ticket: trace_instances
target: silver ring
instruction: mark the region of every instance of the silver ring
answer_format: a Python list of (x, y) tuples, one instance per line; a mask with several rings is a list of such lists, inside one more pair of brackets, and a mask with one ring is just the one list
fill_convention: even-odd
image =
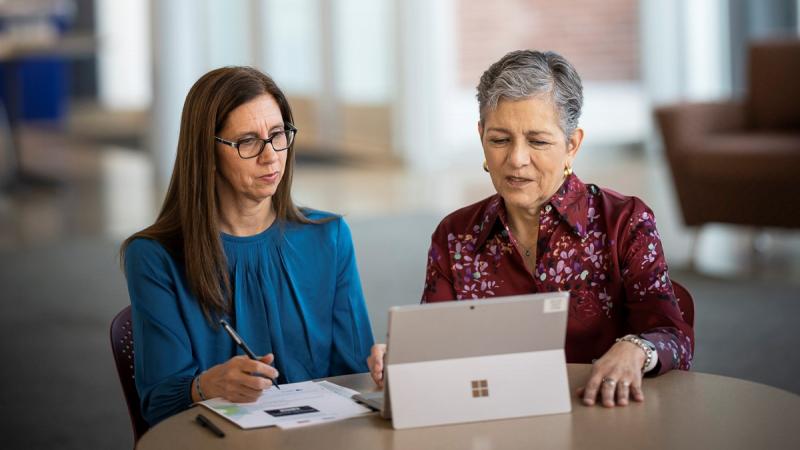
[(624, 381), (621, 383), (623, 387), (627, 389), (628, 388), (630, 387), (631, 383), (627, 381)]
[(607, 384), (613, 387), (614, 386), (616, 385), (617, 381), (613, 379), (608, 377), (605, 377), (602, 379), (602, 383)]

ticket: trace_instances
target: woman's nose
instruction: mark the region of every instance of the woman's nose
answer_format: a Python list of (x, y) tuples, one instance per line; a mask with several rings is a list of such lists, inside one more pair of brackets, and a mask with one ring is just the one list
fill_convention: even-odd
[(511, 148), (507, 159), (510, 164), (514, 167), (522, 167), (526, 165), (530, 162), (530, 154), (528, 149), (524, 142), (517, 141)]
[(263, 150), (257, 158), (260, 163), (266, 164), (274, 162), (278, 157), (277, 153), (272, 146), (271, 143), (266, 143)]

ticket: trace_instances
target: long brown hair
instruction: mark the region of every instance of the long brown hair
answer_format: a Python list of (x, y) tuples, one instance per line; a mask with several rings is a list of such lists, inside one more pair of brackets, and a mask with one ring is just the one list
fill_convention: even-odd
[[(125, 240), (121, 247), (121, 259), (124, 263), (125, 250), (135, 238), (147, 238), (159, 242), (177, 259), (183, 263), (190, 289), (197, 299), (208, 320), (212, 322), (212, 316), (231, 312), (231, 289), (226, 260), (220, 237), (215, 179), (216, 161), (214, 136), (223, 128), (230, 112), (260, 95), (267, 94), (275, 98), (285, 123), (294, 121), (287, 98), (270, 77), (252, 67), (224, 67), (206, 73), (192, 87), (187, 95), (182, 112), (176, 160), (166, 196), (160, 212), (154, 224), (134, 234)], [(305, 216), (292, 200), (291, 191), (294, 160), (293, 144), (288, 150), (283, 177), (272, 198), (277, 220), (304, 223), (318, 223)]]

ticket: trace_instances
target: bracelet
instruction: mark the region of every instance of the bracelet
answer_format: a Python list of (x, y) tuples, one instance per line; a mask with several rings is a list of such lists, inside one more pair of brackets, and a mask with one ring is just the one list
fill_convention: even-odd
[(643, 374), (649, 369), (651, 364), (653, 361), (655, 352), (653, 350), (642, 338), (636, 335), (630, 334), (614, 340), (618, 343), (622, 341), (629, 342), (636, 345), (644, 351), (646, 358), (641, 370)]
[(207, 399), (201, 390), (200, 381), (200, 375), (202, 374), (198, 374), (194, 379), (195, 388), (198, 395), (201, 400), (202, 401), (208, 400)]

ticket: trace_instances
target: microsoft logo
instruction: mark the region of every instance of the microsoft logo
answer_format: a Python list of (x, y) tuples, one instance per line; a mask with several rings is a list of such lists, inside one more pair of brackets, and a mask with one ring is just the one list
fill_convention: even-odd
[(488, 381), (484, 379), (482, 380), (471, 380), (472, 392), (472, 397), (476, 398), (481, 397), (489, 397)]

